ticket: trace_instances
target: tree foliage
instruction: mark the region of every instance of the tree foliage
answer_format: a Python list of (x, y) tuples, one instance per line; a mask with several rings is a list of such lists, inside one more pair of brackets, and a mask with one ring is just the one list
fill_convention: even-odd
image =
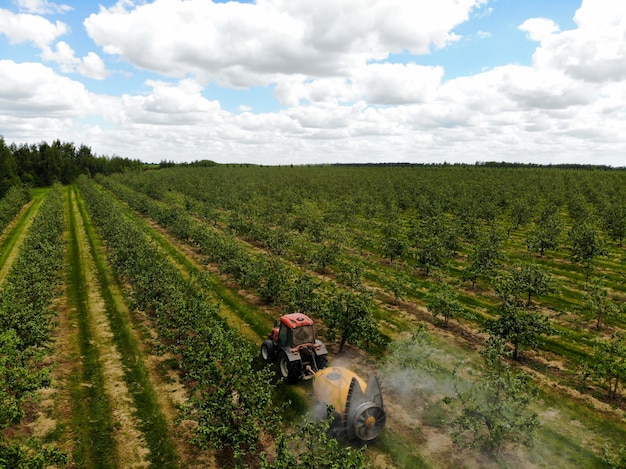
[(501, 251), (504, 235), (495, 229), (490, 229), (486, 234), (482, 234), (477, 240), (468, 256), (465, 268), (462, 273), (462, 279), (471, 281), (474, 289), (477, 279), (481, 279), (489, 280), (495, 274), (498, 263), (503, 255)]
[(139, 160), (132, 160), (116, 156), (110, 157), (94, 155), (89, 147), (82, 145), (77, 148), (73, 143), (56, 140), (51, 143), (43, 142), (37, 144), (7, 145), (0, 135), (0, 198), (4, 195), (10, 187), (24, 184), (38, 186), (49, 186), (56, 182), (60, 182), (66, 184), (72, 181), (80, 174), (94, 175), (142, 169), (143, 165)]
[(458, 299), (458, 295), (454, 289), (447, 283), (442, 281), (437, 284), (425, 297), (426, 304), (428, 309), (435, 318), (442, 316), (444, 320), (444, 324), (447, 325), (450, 318), (458, 317), (464, 314), (465, 310), (461, 303)]
[(545, 208), (536, 224), (529, 232), (527, 238), (527, 245), (529, 252), (538, 252), (542, 258), (546, 250), (554, 250), (558, 248), (561, 234), (563, 230), (563, 223), (556, 207), (550, 206)]
[(539, 423), (537, 415), (529, 410), (529, 406), (536, 396), (537, 389), (532, 385), (529, 375), (513, 373), (506, 361), (508, 355), (504, 341), (491, 337), (483, 354), (484, 364), (483, 374), (469, 391), (462, 391), (456, 382), (456, 397), (461, 406), (461, 413), (453, 422), (453, 440), (459, 446), (480, 448), (498, 457), (504, 444), (506, 443), (531, 445)]
[(588, 280), (595, 266), (595, 261), (597, 257), (607, 255), (604, 241), (599, 231), (595, 225), (587, 221), (574, 224), (568, 234), (570, 245), (570, 258), (573, 262), (581, 264)]
[(609, 339), (597, 342), (594, 348), (593, 363), (586, 365), (586, 372), (596, 379), (604, 382), (607, 386), (609, 399), (614, 400), (617, 398), (619, 388), (626, 380), (626, 335), (618, 333), (613, 333)]
[(608, 289), (605, 288), (603, 278), (597, 277), (590, 280), (585, 287), (585, 309), (591, 317), (596, 320), (596, 329), (600, 330), (607, 319), (617, 316), (619, 312), (619, 308), (615, 302), (610, 299)]
[(327, 469), (361, 469), (366, 467), (365, 460), (364, 448), (359, 449), (341, 445), (338, 441), (328, 435), (332, 422), (332, 412), (328, 412), (328, 419), (312, 422), (307, 422), (301, 425), (293, 432), (279, 436), (276, 443), (275, 457), (262, 454), (261, 469), (308, 469), (312, 468)]
[(375, 320), (373, 316), (373, 299), (370, 293), (363, 291), (353, 291), (341, 288), (337, 288), (332, 294), (323, 317), (327, 329), (327, 338), (332, 341), (339, 338), (340, 342), (339, 352), (343, 352), (346, 342), (367, 348), (380, 342), (380, 334)]
[(532, 299), (556, 292), (557, 290), (554, 279), (548, 270), (535, 263), (520, 263), (513, 266), (509, 273), (508, 286), (511, 295), (515, 297), (518, 301), (524, 299), (526, 308), (532, 307)]

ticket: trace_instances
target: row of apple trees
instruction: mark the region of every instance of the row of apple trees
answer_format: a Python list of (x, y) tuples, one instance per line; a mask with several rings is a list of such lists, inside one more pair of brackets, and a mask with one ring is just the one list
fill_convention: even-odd
[[(39, 388), (48, 386), (50, 381), (50, 367), (42, 363), (49, 351), (52, 322), (55, 313), (51, 307), (51, 301), (58, 292), (65, 250), (63, 238), (64, 224), (64, 200), (62, 187), (56, 184), (48, 193), (32, 224), (7, 277), (0, 290), (0, 431), (21, 422), (25, 415), (27, 404)], [(45, 445), (34, 439), (16, 441), (3, 437), (0, 432), (0, 467), (40, 468), (66, 462), (67, 456), (50, 445)], [(15, 197), (11, 190), (7, 197)], [(22, 195), (20, 200), (27, 198)]]
[(10, 188), (5, 196), (0, 199), (0, 231), (4, 230), (6, 226), (10, 223), (17, 214), (26, 203), (31, 200), (31, 194), (29, 189), (25, 187), (15, 186)]

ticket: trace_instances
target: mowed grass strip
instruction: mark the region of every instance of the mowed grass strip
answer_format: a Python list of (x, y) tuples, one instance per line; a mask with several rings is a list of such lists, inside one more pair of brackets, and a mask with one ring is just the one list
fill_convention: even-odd
[(83, 200), (76, 188), (72, 186), (80, 214), (83, 219), (88, 242), (95, 262), (96, 276), (101, 287), (101, 292), (113, 336), (124, 367), (124, 379), (135, 404), (140, 427), (150, 451), (148, 458), (155, 468), (177, 468), (178, 457), (169, 433), (168, 425), (161, 408), (144, 361), (141, 349), (132, 328), (120, 285), (108, 267), (104, 253), (102, 243), (91, 222)]
[(86, 284), (85, 277), (84, 254), (81, 250), (80, 231), (73, 206), (72, 193), (68, 188), (66, 192), (69, 236), (68, 258), (69, 264), (67, 278), (69, 303), (75, 311), (75, 318), (78, 326), (77, 339), (81, 360), (71, 378), (72, 414), (73, 433), (77, 438), (74, 459), (77, 466), (83, 468), (117, 468), (115, 437), (111, 405), (105, 391), (103, 369), (91, 329), (88, 293), (91, 286)]

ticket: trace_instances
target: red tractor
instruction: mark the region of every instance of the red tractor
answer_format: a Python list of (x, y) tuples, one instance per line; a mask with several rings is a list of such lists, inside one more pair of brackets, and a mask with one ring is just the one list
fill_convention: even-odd
[(327, 367), (327, 350), (324, 344), (316, 338), (314, 323), (309, 317), (301, 313), (284, 314), (276, 323), (273, 329), (261, 346), (261, 356), (268, 363), (277, 362), (279, 374), (285, 382), (292, 383), (302, 379), (310, 379), (318, 371)]

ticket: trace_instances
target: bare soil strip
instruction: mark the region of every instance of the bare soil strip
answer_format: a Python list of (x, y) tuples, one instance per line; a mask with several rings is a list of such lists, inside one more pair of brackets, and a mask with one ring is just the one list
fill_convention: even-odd
[(6, 228), (5, 233), (1, 239), (0, 252), (0, 283), (2, 283), (8, 274), (13, 263), (25, 238), (29, 228), (45, 198), (45, 192), (42, 192), (37, 195), (24, 207), (16, 219)]

